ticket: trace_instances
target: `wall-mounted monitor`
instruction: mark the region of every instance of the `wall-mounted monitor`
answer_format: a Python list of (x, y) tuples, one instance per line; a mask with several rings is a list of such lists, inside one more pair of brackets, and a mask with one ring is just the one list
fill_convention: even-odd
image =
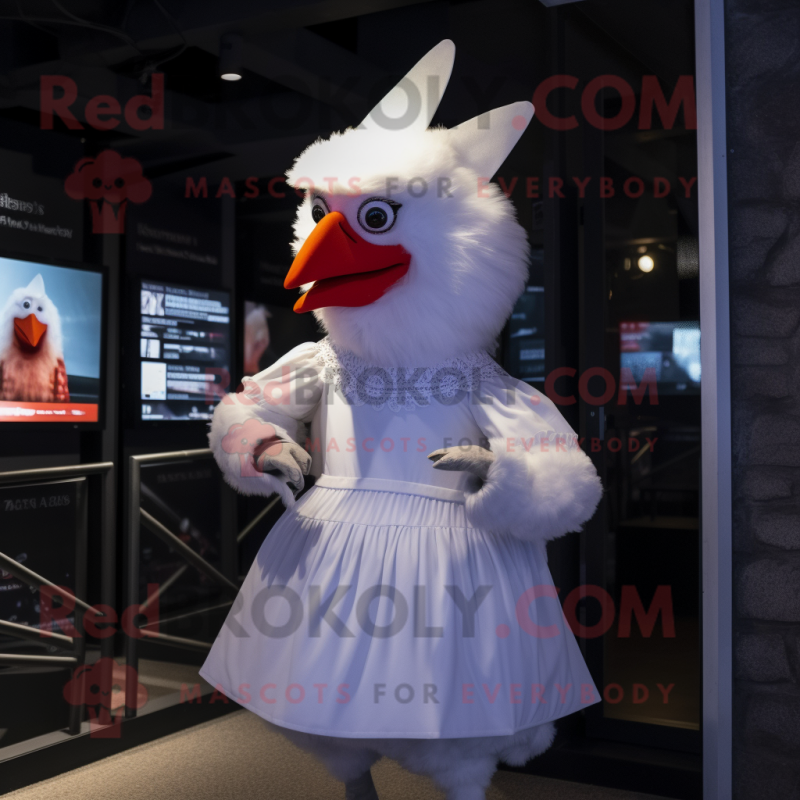
[(104, 299), (103, 272), (12, 258), (0, 257), (0, 423), (52, 423), (88, 425), (101, 421), (101, 383), (104, 330)]
[(215, 406), (229, 387), (231, 371), (231, 333), (230, 294), (226, 291), (184, 286), (153, 280), (141, 280), (139, 287), (139, 326), (140, 420), (148, 421), (210, 420)]
[(635, 390), (643, 380), (655, 379), (659, 395), (698, 395), (701, 389), (700, 330), (698, 321), (666, 322), (620, 322), (620, 348), (621, 388)]

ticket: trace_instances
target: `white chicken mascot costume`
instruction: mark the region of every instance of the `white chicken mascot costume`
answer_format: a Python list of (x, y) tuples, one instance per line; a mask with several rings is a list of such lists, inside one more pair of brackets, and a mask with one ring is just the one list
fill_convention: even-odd
[[(592, 515), (602, 492), (596, 470), (551, 400), (508, 375), (488, 354), (526, 283), (529, 246), (508, 199), (489, 182), (534, 115), (530, 102), (512, 104), (451, 129), (427, 129), (451, 73), (455, 45), (445, 40), (426, 55), (360, 126), (311, 144), (288, 173), (289, 185), (308, 190), (295, 222), (295, 258), (284, 285), (303, 290), (294, 310), (314, 313), (329, 335), (323, 341), (299, 346), (223, 400), (214, 413), (209, 440), (228, 482), (244, 494), (279, 494), (288, 508), (265, 541), (200, 674), (210, 683), (278, 728), (287, 738), (316, 755), (345, 786), (348, 800), (377, 799), (369, 768), (383, 754), (435, 780), (452, 800), (481, 800), (499, 761), (518, 765), (549, 748), (554, 734), (553, 721), (601, 699), (559, 605), (546, 560), (545, 542), (579, 528)], [(295, 503), (308, 473), (318, 476), (314, 487)]]
[(58, 310), (46, 293), (43, 278), (38, 273), (26, 287), (21, 287), (12, 292), (0, 316), (0, 400), (40, 402), (69, 402), (68, 378), (64, 360), (60, 316)]

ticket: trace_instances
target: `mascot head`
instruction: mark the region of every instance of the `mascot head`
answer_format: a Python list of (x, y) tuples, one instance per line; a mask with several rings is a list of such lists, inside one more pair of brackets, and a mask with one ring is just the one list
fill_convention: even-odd
[(425, 367), (467, 352), (492, 347), (527, 279), (529, 250), (526, 233), (516, 220), (513, 206), (496, 185), (488, 183), (516, 143), (533, 116), (533, 105), (522, 101), (485, 113), (452, 129), (428, 128), (450, 77), (456, 48), (448, 39), (429, 52), (371, 112), (359, 126), (317, 141), (304, 151), (287, 174), (289, 184), (306, 192), (295, 222), (294, 261), (284, 283), (287, 288), (301, 288), (302, 294), (295, 306), (296, 312), (313, 312), (334, 342), (373, 363)]
[(48, 351), (57, 357), (62, 357), (62, 338), (60, 317), (56, 307), (45, 292), (45, 286), (41, 275), (37, 274), (26, 287), (21, 287), (12, 292), (0, 316), (0, 350), (12, 346), (25, 353), (34, 354)]

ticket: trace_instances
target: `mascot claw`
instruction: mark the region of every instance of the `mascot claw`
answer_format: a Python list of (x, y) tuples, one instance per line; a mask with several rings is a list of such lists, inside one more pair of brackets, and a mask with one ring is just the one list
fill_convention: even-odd
[(474, 445), (465, 447), (443, 448), (430, 453), (428, 457), (433, 463), (433, 468), (454, 471), (466, 471), (471, 473), (481, 481), (485, 482), (488, 476), (489, 469), (494, 461), (494, 454), (488, 449)]
[(271, 475), (283, 481), (295, 496), (304, 488), (304, 480), (303, 476), (308, 474), (311, 464), (311, 457), (302, 447), (293, 441), (281, 439), (277, 437), (264, 442), (256, 447), (254, 453), (254, 459), (256, 467), (260, 472)]

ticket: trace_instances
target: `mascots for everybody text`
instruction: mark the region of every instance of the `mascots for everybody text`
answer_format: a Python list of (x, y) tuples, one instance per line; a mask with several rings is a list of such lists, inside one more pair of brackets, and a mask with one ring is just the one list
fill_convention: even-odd
[[(434, 779), (452, 800), (481, 800), (499, 760), (519, 765), (550, 747), (555, 720), (600, 699), (559, 605), (546, 562), (545, 542), (579, 528), (592, 515), (601, 495), (600, 478), (550, 399), (504, 372), (488, 354), (526, 283), (529, 247), (509, 200), (489, 181), (534, 115), (530, 102), (515, 103), (450, 129), (427, 129), (453, 68), (454, 45), (445, 40), (426, 55), (360, 126), (311, 144), (287, 175), (290, 185), (309, 189), (295, 221), (295, 258), (284, 285), (303, 291), (294, 310), (313, 313), (328, 333), (323, 341), (299, 346), (221, 401), (214, 415), (209, 440), (227, 480), (243, 494), (279, 494), (288, 509), (266, 539), (200, 674), (319, 758), (345, 785), (349, 800), (376, 800), (369, 768), (382, 754)], [(308, 473), (318, 476), (314, 487), (295, 503)]]

